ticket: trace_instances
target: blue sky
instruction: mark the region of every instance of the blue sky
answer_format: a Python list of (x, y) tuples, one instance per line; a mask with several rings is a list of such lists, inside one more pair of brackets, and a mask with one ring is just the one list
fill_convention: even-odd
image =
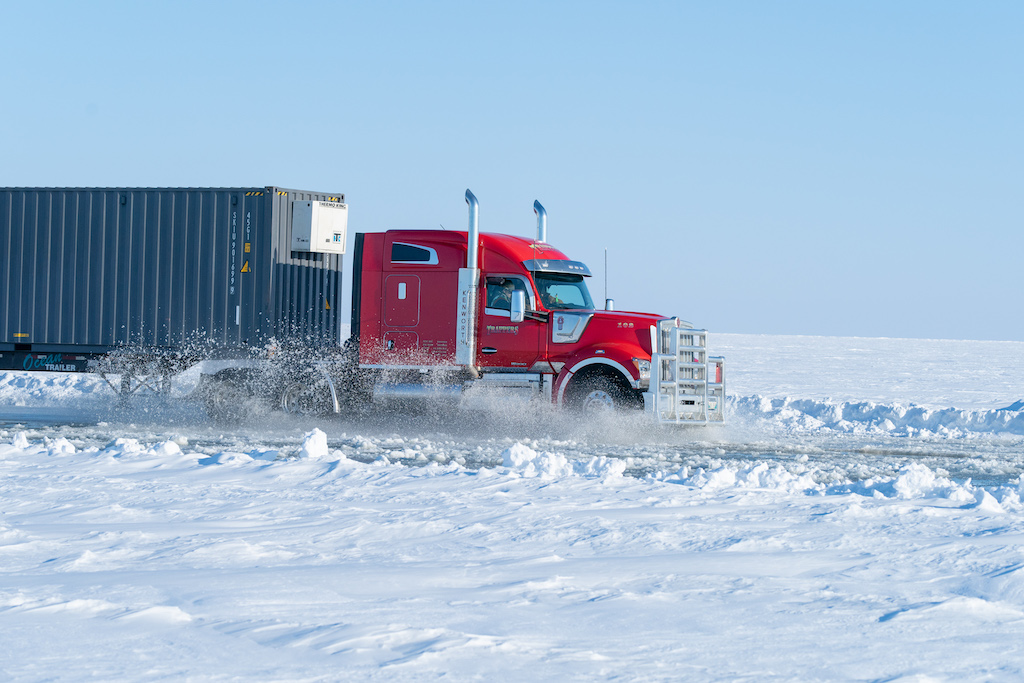
[(603, 295), (602, 255), (609, 250), (608, 289), (620, 308), (679, 315), (703, 327), (724, 332), (1024, 340), (1019, 263), (1024, 252), (1024, 2), (805, 2), (583, 2), (5, 3), (0, 58), (6, 66), (0, 109), (0, 186), (281, 186), (345, 193), (353, 231), (466, 226), (465, 188), (480, 198), (482, 230), (533, 235), (532, 201), (539, 198), (549, 211), (549, 241), (593, 267), (595, 300)]

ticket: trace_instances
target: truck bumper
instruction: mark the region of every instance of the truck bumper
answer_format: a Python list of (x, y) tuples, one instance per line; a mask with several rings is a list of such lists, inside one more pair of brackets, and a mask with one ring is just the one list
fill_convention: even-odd
[(659, 321), (656, 327), (652, 327), (652, 346), (651, 375), (648, 390), (643, 393), (645, 411), (652, 414), (657, 422), (665, 424), (681, 424), (704, 425), (725, 422), (725, 359), (720, 356), (707, 356), (707, 331), (689, 328), (676, 317)]

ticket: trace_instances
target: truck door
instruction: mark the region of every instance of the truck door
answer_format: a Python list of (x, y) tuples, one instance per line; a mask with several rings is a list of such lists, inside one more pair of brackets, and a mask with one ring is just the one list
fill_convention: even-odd
[(420, 321), (420, 278), (413, 274), (394, 274), (385, 276), (383, 304), (383, 331), (384, 351), (389, 352), (397, 352), (401, 354), (412, 354), (418, 347), (418, 335), (416, 329)]
[(526, 372), (544, 357), (544, 346), (546, 341), (545, 324), (539, 321), (527, 319), (520, 323), (512, 323), (510, 313), (511, 291), (520, 290), (526, 293), (527, 308), (533, 311), (537, 308), (532, 286), (522, 275), (489, 275), (485, 279), (480, 305), (480, 323), (478, 327), (478, 365), (482, 367), (513, 369)]

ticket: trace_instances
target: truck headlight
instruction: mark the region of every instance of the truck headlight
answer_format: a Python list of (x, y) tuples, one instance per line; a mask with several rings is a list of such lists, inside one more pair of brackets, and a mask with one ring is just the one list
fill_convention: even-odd
[(637, 358), (633, 358), (632, 360), (638, 371), (639, 377), (642, 380), (650, 380), (651, 361), (649, 360)]

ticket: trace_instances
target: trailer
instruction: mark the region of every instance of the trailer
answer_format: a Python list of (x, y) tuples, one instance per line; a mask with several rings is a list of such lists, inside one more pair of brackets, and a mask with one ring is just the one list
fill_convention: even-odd
[[(0, 291), (0, 369), (85, 371), (104, 367), (104, 361), (121, 360), (113, 365), (156, 363), (170, 372), (204, 358), (241, 358), (268, 344), (306, 343), (337, 346), (340, 325), (342, 268), (347, 212), (343, 194), (268, 187), (241, 188), (0, 188)], [(320, 226), (327, 232), (316, 245), (310, 249), (309, 231)]]
[(340, 317), (348, 209), (343, 194), (268, 188), (18, 188), (0, 190), (0, 243), (9, 245), (0, 265), (0, 369), (95, 370), (120, 379), (119, 392), (128, 393), (201, 363), (200, 391), (212, 415), (231, 416), (235, 407), (254, 398), (289, 412), (341, 412), (359, 404), (408, 399), (447, 400), (470, 405), (489, 394), (515, 395), (585, 412), (644, 410), (658, 423), (707, 424), (725, 421), (724, 358), (708, 355), (707, 332), (675, 317), (612, 310), (611, 300), (597, 308), (586, 285), (591, 271), (547, 242), (547, 212), (536, 201), (537, 237), (480, 233), (477, 198), (468, 190), (469, 224), (467, 231), (405, 230), (357, 234), (351, 261), (351, 337), (342, 343)]

